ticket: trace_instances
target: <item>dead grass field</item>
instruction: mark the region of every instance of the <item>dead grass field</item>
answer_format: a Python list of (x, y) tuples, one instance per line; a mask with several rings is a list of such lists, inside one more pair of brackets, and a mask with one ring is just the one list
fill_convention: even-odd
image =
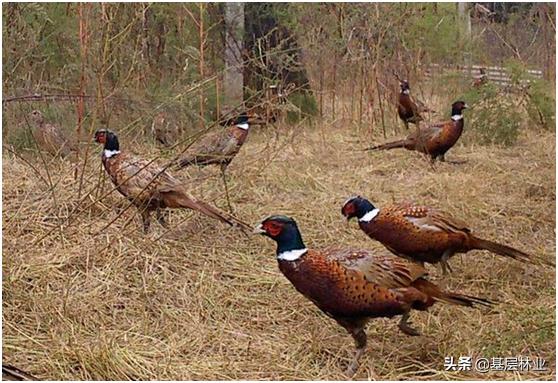
[[(3, 360), (48, 380), (90, 379), (117, 380), (257, 379), (296, 380), (345, 379), (343, 371), (354, 352), (352, 337), (293, 289), (276, 267), (274, 242), (262, 237), (249, 237), (188, 210), (170, 212), (171, 232), (154, 223), (150, 234), (144, 236), (135, 208), (128, 209), (108, 227), (104, 228), (128, 205), (116, 191), (95, 203), (100, 178), (104, 193), (113, 187), (101, 171), (99, 147), (93, 147), (87, 168), (84, 191), (97, 190), (67, 222), (68, 215), (77, 206), (77, 186), (70, 161), (51, 159), (48, 166), (54, 189), (40, 179), (28, 165), (3, 150), (3, 245), (2, 274)], [(271, 213), (291, 214), (298, 222), (307, 246), (317, 247), (335, 244), (353, 245), (381, 250), (382, 246), (365, 237), (354, 222), (347, 224), (340, 213), (341, 203), (350, 195), (361, 193), (380, 207), (394, 200), (412, 200), (441, 208), (468, 221), (473, 229), (484, 237), (504, 242), (549, 260), (555, 256), (555, 133), (525, 131), (515, 147), (503, 148), (458, 144), (446, 158), (468, 160), (464, 165), (440, 164), (434, 170), (416, 153), (401, 151), (366, 153), (354, 150), (365, 145), (355, 128), (338, 123), (333, 126), (253, 130), (244, 148), (229, 168), (232, 199), (237, 215), (254, 224)], [(397, 320), (378, 319), (368, 325), (369, 345), (355, 379), (469, 380), (474, 379), (555, 380), (555, 270), (544, 266), (520, 264), (482, 251), (452, 259), (453, 274), (441, 283), (450, 289), (499, 301), (494, 312), (438, 304), (428, 313), (414, 312), (411, 319), (424, 336), (411, 338), (397, 331)], [(547, 372), (444, 372), (444, 356), (481, 357), (539, 356), (547, 360)], [(226, 207), (218, 167), (175, 173), (190, 186), (192, 193)], [(152, 159), (160, 154), (157, 148), (123, 135), (121, 145)], [(47, 177), (37, 156), (27, 155)], [(440, 280), (440, 270), (432, 267), (432, 278)]]

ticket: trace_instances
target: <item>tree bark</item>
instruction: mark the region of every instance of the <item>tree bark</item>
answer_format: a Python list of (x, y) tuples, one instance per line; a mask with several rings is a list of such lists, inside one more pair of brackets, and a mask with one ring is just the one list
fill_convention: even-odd
[(237, 3), (229, 2), (225, 4), (225, 69), (223, 86), (224, 90), (223, 111), (227, 112), (236, 107), (243, 105), (244, 96), (243, 95), (244, 90), (243, 61), (242, 56), (244, 32), (244, 3)]

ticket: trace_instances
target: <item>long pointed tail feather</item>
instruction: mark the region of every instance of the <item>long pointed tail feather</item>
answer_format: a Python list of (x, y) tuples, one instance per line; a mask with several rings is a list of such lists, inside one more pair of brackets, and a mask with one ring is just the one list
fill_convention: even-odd
[(480, 306), (491, 307), (495, 302), (483, 298), (451, 292), (444, 291), (437, 285), (425, 279), (421, 279), (414, 280), (412, 286), (436, 301), (440, 301), (451, 304), (469, 307), (475, 307)]
[(169, 207), (179, 207), (192, 209), (200, 212), (210, 217), (221, 221), (231, 226), (237, 226), (250, 231), (252, 226), (246, 223), (232, 215), (193, 197), (184, 192), (175, 192), (173, 200), (174, 204), (169, 204)]
[(521, 262), (526, 262), (532, 264), (542, 264), (547, 266), (556, 267), (556, 264), (549, 260), (539, 257), (535, 257), (531, 255), (506, 245), (500, 244), (495, 242), (474, 237), (473, 243), (472, 244), (474, 249), (487, 250), (499, 255), (508, 257), (512, 258)]
[(176, 163), (177, 169), (181, 169), (185, 167), (187, 167), (194, 164), (196, 159), (189, 156), (185, 156), (187, 157), (180, 158)]
[(223, 160), (224, 156), (214, 155), (192, 155), (190, 156), (184, 157), (180, 159), (176, 162), (176, 169), (179, 170), (192, 165), (200, 166), (205, 166), (213, 164), (220, 164), (224, 162)]
[(492, 307), (496, 303), (487, 299), (473, 296), (449, 292), (442, 291), (440, 296), (435, 298), (441, 301), (452, 304), (470, 307), (484, 306), (485, 307)]
[(363, 151), (378, 150), (388, 150), (398, 148), (405, 148), (407, 141), (406, 139), (390, 142), (383, 144), (363, 149)]
[(531, 262), (531, 257), (530, 255), (519, 250), (513, 248), (509, 246), (501, 244), (491, 241), (473, 237), (472, 248), (482, 250), (487, 250), (499, 255), (515, 259), (519, 261), (526, 262)]

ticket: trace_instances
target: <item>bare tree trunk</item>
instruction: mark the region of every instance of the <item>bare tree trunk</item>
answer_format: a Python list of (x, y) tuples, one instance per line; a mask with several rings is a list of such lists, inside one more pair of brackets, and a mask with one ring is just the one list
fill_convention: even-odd
[(469, 12), (468, 4), (465, 2), (459, 2), (457, 5), (458, 13), (460, 18), (463, 23), (464, 29), (464, 34), (465, 34), (464, 38), (469, 39), (471, 38), (471, 27), (472, 29), (471, 23), (470, 10)]
[(225, 45), (225, 64), (226, 68), (224, 76), (224, 82), (223, 86), (224, 90), (223, 110), (226, 112), (239, 105), (243, 105), (243, 88), (244, 84), (242, 52), (243, 48), (244, 22), (244, 3), (237, 3), (229, 2), (225, 4), (225, 26), (226, 30)]
[(463, 48), (464, 48), (464, 41), (470, 41), (471, 37), (472, 30), (470, 12), (467, 2), (458, 2), (457, 5), (457, 9), (460, 21), (461, 26), (459, 29), (462, 34), (459, 44), (461, 49), (464, 53), (462, 59), (464, 60), (464, 64), (468, 69), (468, 76), (471, 77), (472, 75), (472, 56), (470, 52), (465, 52)]
[[(200, 57), (199, 64), (199, 69), (200, 81), (204, 81), (205, 71), (204, 72), (205, 57), (205, 53), (204, 48), (205, 44), (204, 25), (203, 19), (204, 7), (204, 3), (199, 3), (199, 20), (198, 24), (199, 30), (199, 53)], [(205, 126), (205, 97), (203, 87), (200, 87), (199, 101), (200, 113), (200, 129), (203, 130)]]

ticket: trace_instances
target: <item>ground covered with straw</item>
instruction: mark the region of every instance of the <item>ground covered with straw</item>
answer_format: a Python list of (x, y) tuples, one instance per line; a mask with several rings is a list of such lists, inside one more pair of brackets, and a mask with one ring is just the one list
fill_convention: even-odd
[[(3, 360), (46, 380), (211, 379), (345, 379), (343, 372), (354, 352), (352, 337), (298, 293), (280, 273), (274, 258), (274, 243), (263, 237), (248, 236), (190, 211), (170, 211), (171, 231), (154, 223), (148, 236), (143, 234), (138, 214), (113, 188), (100, 166), (100, 148), (91, 146), (80, 184), (82, 159), (76, 174), (73, 163), (24, 151), (19, 157), (8, 151), (3, 151), (3, 329)], [(545, 259), (555, 259), (555, 133), (523, 131), (516, 145), (508, 148), (459, 144), (445, 157), (468, 160), (464, 165), (439, 164), (432, 168), (419, 154), (405, 151), (368, 153), (356, 150), (371, 142), (354, 128), (338, 123), (253, 130), (237, 158), (229, 168), (231, 196), (236, 215), (253, 224), (275, 212), (295, 217), (308, 246), (350, 245), (382, 250), (382, 246), (367, 238), (353, 221), (347, 225), (340, 213), (341, 204), (349, 195), (362, 194), (380, 206), (396, 201), (409, 200), (435, 206), (469, 222), (474, 231), (486, 238), (501, 241)], [(424, 336), (411, 338), (397, 331), (397, 320), (377, 319), (368, 325), (369, 345), (355, 379), (555, 379), (555, 269), (549, 266), (523, 264), (482, 251), (452, 258), (453, 275), (442, 280), (439, 268), (431, 267), (431, 277), (449, 289), (498, 301), (494, 310), (477, 310), (438, 304), (429, 313), (413, 312), (412, 321)], [(547, 371), (498, 372), (444, 371), (444, 357), (544, 357)], [(225, 208), (226, 204), (218, 167), (176, 172), (194, 194)], [(162, 155), (158, 148), (126, 134), (121, 137), (122, 146), (150, 159)]]

